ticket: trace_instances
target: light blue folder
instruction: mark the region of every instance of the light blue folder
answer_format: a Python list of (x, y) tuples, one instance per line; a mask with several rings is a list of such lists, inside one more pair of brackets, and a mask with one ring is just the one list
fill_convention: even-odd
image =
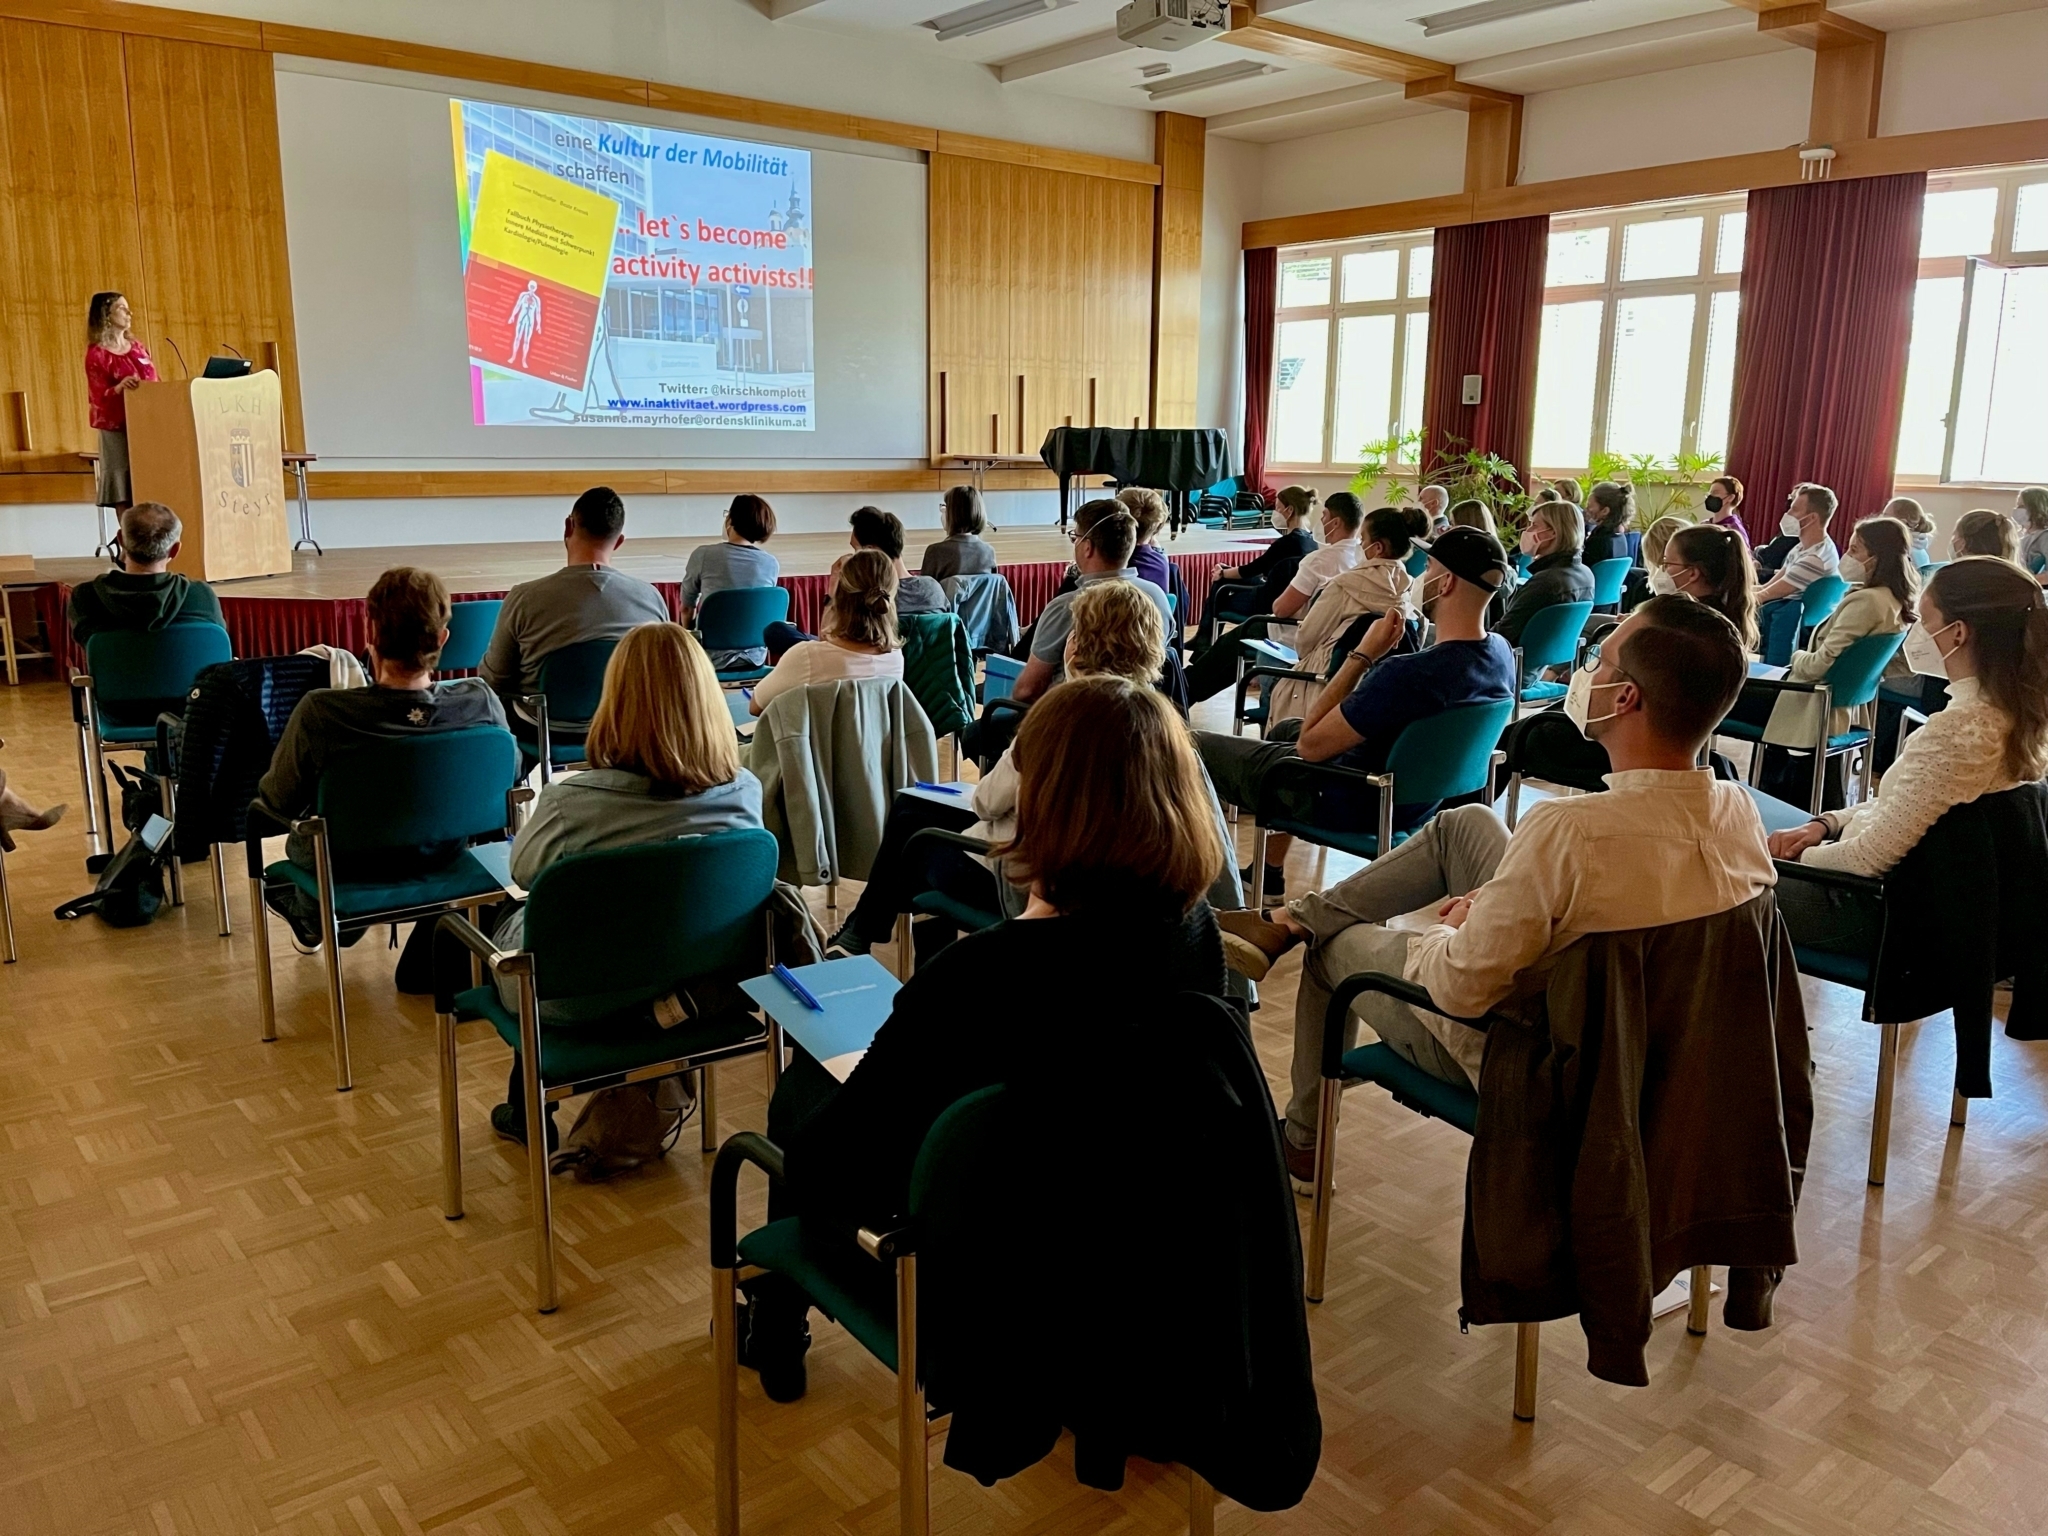
[(900, 981), (871, 956), (863, 955), (792, 968), (792, 973), (823, 1006), (824, 1012), (812, 1010), (772, 973), (743, 981), (740, 988), (778, 1023), (787, 1035), (843, 1082), (891, 1012)]

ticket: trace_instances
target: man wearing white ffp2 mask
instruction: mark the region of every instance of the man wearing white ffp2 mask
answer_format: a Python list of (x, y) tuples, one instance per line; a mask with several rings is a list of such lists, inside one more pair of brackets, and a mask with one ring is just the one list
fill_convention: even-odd
[(1759, 605), (1800, 594), (1815, 580), (1837, 572), (1839, 552), (1826, 530), (1839, 502), (1832, 491), (1824, 486), (1808, 484), (1796, 488), (1780, 528), (1785, 535), (1798, 538), (1798, 544), (1788, 553), (1777, 577), (1757, 593)]

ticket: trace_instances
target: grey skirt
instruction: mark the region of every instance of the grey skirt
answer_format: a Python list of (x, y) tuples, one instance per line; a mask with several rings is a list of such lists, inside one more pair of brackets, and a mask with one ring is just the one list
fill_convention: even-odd
[(104, 507), (123, 507), (132, 503), (128, 446), (125, 430), (99, 429), (99, 455), (96, 474), (97, 504)]

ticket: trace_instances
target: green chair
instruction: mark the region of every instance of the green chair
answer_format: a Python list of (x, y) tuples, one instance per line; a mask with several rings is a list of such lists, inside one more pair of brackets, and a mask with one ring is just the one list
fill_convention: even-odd
[(1542, 703), (1563, 697), (1569, 689), (1563, 684), (1547, 681), (1536, 675), (1547, 667), (1575, 665), (1581, 637), (1594, 610), (1595, 602), (1558, 603), (1538, 610), (1525, 625), (1515, 651), (1518, 686), (1512, 717), (1518, 720), (1522, 703)]
[[(1347, 1051), (1342, 1048), (1344, 1025), (1357, 997), (1377, 992), (1433, 1013), (1440, 1012), (1426, 991), (1402, 979), (1371, 971), (1348, 977), (1334, 990), (1325, 1013), (1314, 1190), (1305, 1269), (1307, 1300), (1320, 1303), (1324, 1294), (1335, 1178), (1336, 1136), (1344, 1088), (1361, 1082), (1383, 1087), (1397, 1103), (1423, 1117), (1439, 1119), (1470, 1136), (1476, 1133), (1480, 1107), (1478, 1093), (1469, 1087), (1443, 1081), (1405, 1059), (1389, 1045), (1379, 1041)], [(1517, 1323), (1513, 1416), (1524, 1423), (1535, 1420), (1541, 1323)], [(1707, 1333), (1712, 1286), (1710, 1265), (1691, 1268), (1688, 1332), (1701, 1337)], [(1481, 1028), (1502, 1020), (1496, 1014), (1483, 1020), (1456, 1020)]]
[(1800, 594), (1801, 607), (1800, 630), (1802, 643), (1809, 639), (1813, 631), (1835, 613), (1848, 589), (1847, 582), (1840, 576), (1831, 574), (1814, 579)]
[(1404, 568), (1411, 578), (1419, 580), (1424, 576), (1430, 554), (1427, 549), (1418, 545), (1413, 547), (1403, 562)]
[(925, 711), (937, 737), (955, 735), (973, 716), (973, 658), (965, 626), (957, 615), (948, 611), (905, 615), (899, 621), (904, 643), (904, 681)]
[[(981, 932), (1006, 920), (1002, 910), (976, 908), (939, 890), (925, 890), (911, 898), (910, 910), (898, 915), (896, 937), (901, 979), (908, 980), (915, 967), (913, 925), (915, 917), (932, 917), (967, 933)], [(983, 840), (938, 828), (924, 828), (914, 833), (904, 844), (904, 856), (909, 859), (920, 846), (952, 846), (985, 858), (992, 845)]]
[[(339, 940), (343, 932), (430, 918), (458, 908), (472, 911), (504, 894), (503, 844), (481, 856), (472, 843), (516, 832), (521, 808), (532, 793), (519, 785), (519, 748), (508, 730), (490, 725), (390, 739), (338, 753), (321, 775), (311, 816), (285, 819), (258, 799), (248, 809), (246, 842), (263, 1041), (277, 1039), (267, 892), (287, 886), (318, 900), (338, 1092), (352, 1087)], [(310, 871), (287, 858), (264, 867), (262, 838), (279, 830), (310, 840), (314, 866)], [(392, 874), (393, 866), (417, 868), (420, 849), (452, 848), (447, 861), (420, 873)]]
[[(534, 728), (535, 743), (531, 753), (537, 760), (543, 786), (551, 781), (554, 768), (584, 763), (584, 737), (602, 695), (604, 675), (619, 639), (611, 637), (572, 643), (542, 657), (538, 667), (538, 693), (521, 697), (516, 704), (517, 717)], [(556, 740), (557, 731), (572, 739)]]
[(474, 672), (479, 666), (494, 632), (503, 601), (491, 599), (456, 602), (450, 606), (449, 635), (436, 666), (437, 675), (444, 677), (459, 673)]
[[(164, 711), (179, 714), (199, 672), (208, 666), (232, 660), (232, 645), (225, 628), (210, 622), (185, 622), (152, 631), (113, 631), (92, 635), (85, 644), (86, 670), (72, 674), (70, 683), (86, 812), (89, 849), (94, 855), (112, 851), (116, 825), (107, 793), (105, 759), (108, 752), (152, 752), (157, 743), (157, 718)], [(173, 780), (159, 771), (158, 778), (166, 819), (175, 819)], [(176, 860), (170, 865), (172, 902), (182, 904), (181, 881)]]
[[(1887, 665), (1903, 643), (1904, 631), (1887, 635), (1868, 635), (1854, 642), (1834, 661), (1825, 677), (1817, 682), (1799, 682), (1788, 679), (1752, 678), (1743, 686), (1770, 694), (1801, 693), (1817, 695), (1814, 709), (1816, 728), (1810, 796), (1807, 809), (1817, 816), (1822, 804), (1827, 760), (1850, 752), (1859, 754), (1862, 797), (1868, 796), (1872, 774), (1871, 754), (1872, 730), (1859, 725), (1832, 736), (1827, 729), (1833, 708), (1853, 709), (1872, 703)], [(1767, 726), (1727, 718), (1716, 729), (1717, 734), (1752, 743), (1750, 783), (1759, 783), (1764, 755), (1763, 739)]]
[[(762, 973), (773, 962), (768, 910), (778, 854), (772, 834), (748, 829), (569, 856), (549, 865), (535, 881), (525, 913), (522, 950), (501, 951), (465, 917), (444, 916), (439, 927), (468, 949), (489, 975), (482, 984), (456, 994), (436, 974), (444, 1213), (459, 1220), (463, 1213), (456, 1018), (483, 1017), (522, 1060), (538, 1310), (556, 1310), (557, 1287), (545, 1107), (577, 1094), (689, 1072), (697, 1073), (703, 1149), (717, 1146), (712, 1066), (745, 1054), (766, 1053), (771, 1088), (781, 1060), (780, 1030), (762, 1022), (736, 988), (729, 1007), (719, 1007), (715, 984)], [(652, 1002), (688, 991), (711, 1000), (708, 1014), (665, 1029), (652, 1017)], [(494, 981), (502, 976), (516, 983), (518, 1006), (507, 1007)]]
[[(727, 589), (705, 595), (695, 614), (698, 637), (706, 650), (714, 656), (722, 652), (763, 649), (765, 628), (787, 619), (790, 603), (790, 589), (778, 586)], [(766, 677), (773, 668), (764, 665), (716, 670), (719, 683), (749, 683)]]
[(1595, 562), (1590, 568), (1594, 579), (1593, 607), (1602, 611), (1611, 612), (1618, 610), (1627, 575), (1633, 564), (1632, 560), (1624, 556)]
[[(1263, 870), (1268, 834), (1278, 832), (1370, 860), (1406, 841), (1410, 832), (1394, 830), (1395, 804), (1419, 804), (1482, 796), (1489, 805), (1494, 797), (1495, 766), (1505, 758), (1496, 748), (1509, 721), (1513, 700), (1502, 700), (1459, 707), (1407, 725), (1392, 746), (1385, 771), (1373, 773), (1296, 759), (1276, 765), (1267, 779), (1267, 793), (1279, 802), (1306, 793), (1311, 799), (1309, 815), (1293, 815), (1262, 810), (1257, 813), (1252, 869)], [(1318, 818), (1362, 802), (1369, 793), (1377, 798), (1377, 831), (1365, 832), (1332, 826)]]

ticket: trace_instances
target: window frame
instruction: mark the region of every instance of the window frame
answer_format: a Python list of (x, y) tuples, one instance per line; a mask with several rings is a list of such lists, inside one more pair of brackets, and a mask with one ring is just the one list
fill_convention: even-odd
[[(1704, 410), (1703, 398), (1713, 298), (1719, 293), (1740, 291), (1742, 268), (1723, 273), (1715, 270), (1722, 219), (1731, 214), (1747, 215), (1747, 193), (1733, 195), (1638, 204), (1553, 217), (1548, 231), (1553, 235), (1604, 225), (1609, 230), (1605, 277), (1598, 283), (1544, 286), (1541, 305), (1599, 301), (1602, 307), (1588, 457), (1607, 451), (1619, 301), (1691, 294), (1694, 304), (1679, 453), (1696, 453)], [(1700, 262), (1692, 277), (1622, 280), (1621, 273), (1626, 225), (1694, 217), (1701, 218)], [(1534, 465), (1534, 473), (1541, 478), (1586, 474), (1588, 465)]]
[[(1387, 315), (1395, 317), (1386, 436), (1395, 437), (1411, 428), (1401, 417), (1408, 359), (1409, 315), (1429, 313), (1431, 295), (1408, 296), (1415, 250), (1432, 249), (1431, 276), (1434, 289), (1433, 228), (1333, 242), (1320, 242), (1284, 247), (1276, 253), (1280, 271), (1274, 320), (1276, 341), (1281, 327), (1292, 321), (1327, 320), (1325, 383), (1321, 428), (1324, 462), (1273, 459), (1267, 466), (1270, 471), (1319, 476), (1350, 475), (1358, 469), (1357, 461), (1332, 460), (1338, 396), (1342, 381), (1339, 370), (1342, 321), (1353, 317)], [(1347, 255), (1398, 248), (1394, 299), (1346, 302), (1342, 300), (1343, 264)], [(1290, 261), (1330, 259), (1330, 302), (1323, 305), (1281, 307), (1278, 298), (1284, 290), (1284, 269)], [(1277, 436), (1280, 404), (1280, 380), (1277, 355), (1268, 404), (1269, 441)], [(1415, 470), (1414, 462), (1400, 461), (1389, 468)], [(1421, 400), (1415, 401), (1416, 413), (1421, 414)]]

